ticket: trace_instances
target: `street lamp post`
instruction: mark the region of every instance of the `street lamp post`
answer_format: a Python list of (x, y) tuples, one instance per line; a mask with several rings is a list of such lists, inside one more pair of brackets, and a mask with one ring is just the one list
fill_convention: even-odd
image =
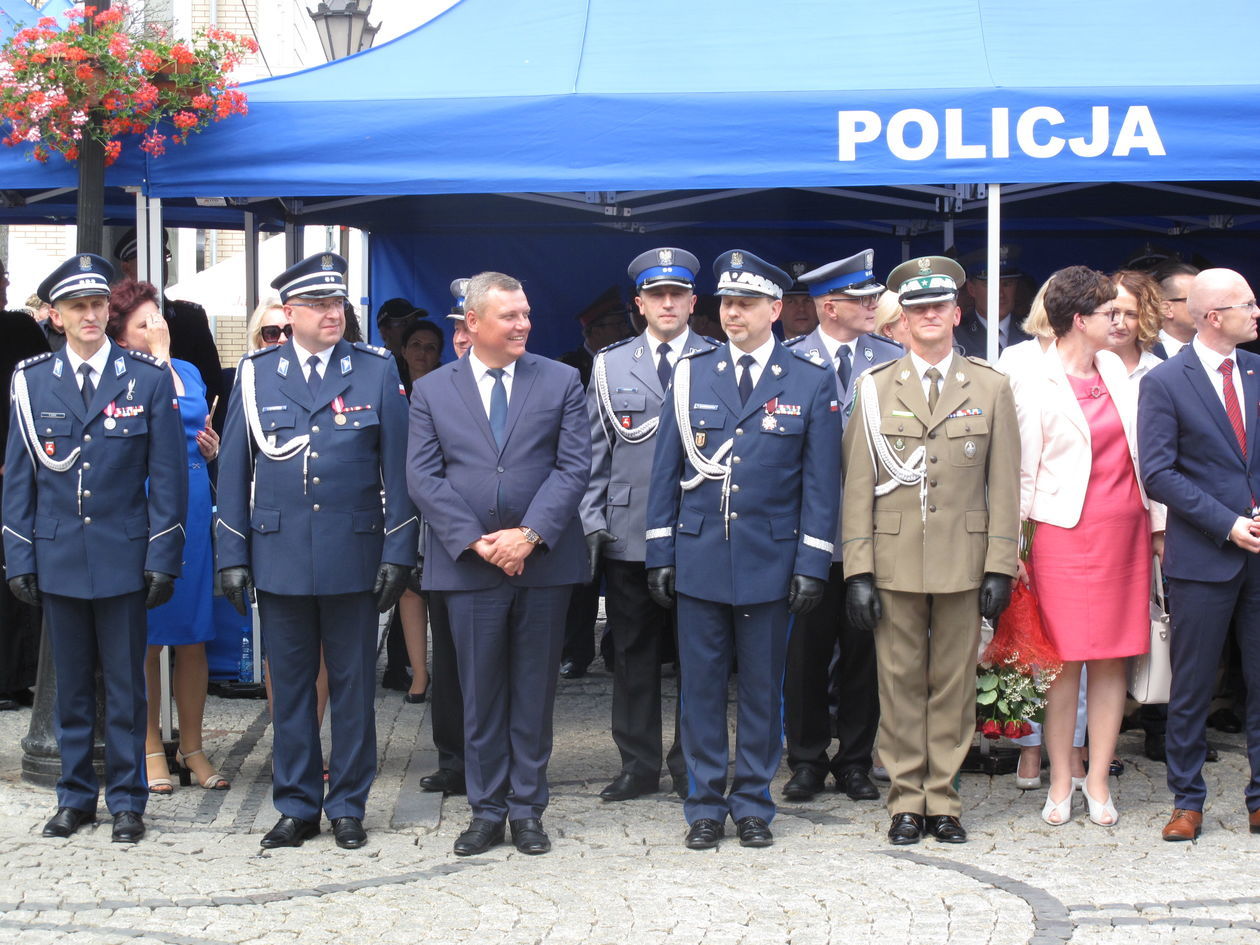
[(330, 61), (357, 53), (371, 47), (380, 24), (372, 25), (368, 21), (372, 0), (327, 0), (308, 12), (316, 26), (326, 57)]

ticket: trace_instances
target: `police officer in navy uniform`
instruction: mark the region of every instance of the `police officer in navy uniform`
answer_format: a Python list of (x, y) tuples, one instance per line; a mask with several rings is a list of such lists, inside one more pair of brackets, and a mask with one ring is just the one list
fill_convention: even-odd
[[(728, 814), (735, 821), (741, 845), (759, 847), (773, 843), (769, 823), (776, 811), (768, 789), (782, 752), (781, 689), (791, 615), (807, 612), (820, 601), (831, 564), (839, 502), (841, 417), (832, 371), (786, 349), (771, 333), (791, 276), (745, 251), (731, 250), (715, 260), (722, 324), (730, 343), (678, 359), (661, 419), (646, 520), (648, 587), (662, 607), (677, 599), (682, 696), (682, 733), (690, 786), (684, 808), (689, 827), (684, 845), (695, 850), (717, 846)], [(728, 795), (727, 677), (738, 657), (738, 729), (734, 776)]]
[[(968, 356), (988, 359), (988, 282), (990, 278), (987, 253), (982, 250), (964, 255), (959, 261), (968, 274), (972, 307), (962, 317), (955, 331), (955, 349)], [(1033, 338), (1021, 328), (1026, 312), (1015, 313), (1020, 281), (1027, 278), (1018, 265), (1019, 250), (1016, 246), (1002, 245), (999, 251), (999, 271), (995, 275), (999, 280), (998, 303), (999, 353), (1009, 346)]]
[(183, 427), (169, 369), (150, 355), (121, 348), (104, 335), (113, 267), (99, 255), (82, 254), (64, 262), (39, 287), (40, 298), (53, 303), (51, 318), (68, 339), (62, 352), (41, 354), (20, 364), (13, 374), (3, 510), (3, 528), (9, 588), (25, 603), (43, 605), (57, 677), (55, 727), (61, 758), (56, 814), (45, 824), (44, 837), (67, 837), (96, 818), (98, 783), (92, 762), (96, 700), (95, 670), (99, 664), (105, 688), (105, 745), (106, 805), (114, 817), (113, 841), (136, 842), (144, 835), (143, 813), (148, 795), (144, 772), (146, 701), (144, 670), (147, 629), (145, 610), (168, 601), (181, 568), (188, 486)]
[[(694, 285), (700, 262), (687, 251), (665, 246), (642, 253), (631, 262), (627, 270), (636, 287), (636, 305), (648, 324), (642, 335), (606, 346), (594, 359), (588, 397), (592, 460), (591, 480), (580, 507), (590, 555), (592, 584), (596, 581), (601, 558), (605, 570), (607, 615), (614, 648), (612, 734), (621, 756), (621, 773), (599, 793), (606, 802), (626, 800), (658, 791), (662, 758), (660, 653), (665, 636), (674, 634), (673, 613), (652, 602), (646, 582), (644, 524), (659, 417), (676, 359), (715, 346), (689, 329), (688, 320), (695, 304)], [(666, 759), (677, 791), (685, 797), (687, 781), (676, 725), (675, 739)]]
[[(321, 253), (299, 262), (273, 281), (294, 332), (288, 343), (246, 354), (238, 369), (219, 459), (219, 508), (216, 523), (217, 561), (225, 593), (243, 614), (246, 593), (255, 586), (274, 695), (273, 799), (282, 817), (260, 843), (264, 848), (295, 846), (319, 833), (321, 809), (329, 817), (338, 846), (357, 849), (367, 841), (362, 821), (377, 763), (373, 704), (377, 612), (387, 612), (400, 596), (415, 565), (418, 545), (417, 517), (405, 488), (407, 400), (392, 356), (385, 349), (343, 341), (346, 261), (334, 253)], [(332, 719), (332, 746), (326, 797), (314, 689), (322, 644), (328, 671)]]
[[(789, 645), (784, 689), (785, 721), (788, 761), (792, 775), (782, 790), (785, 799), (807, 800), (823, 789), (828, 771), (834, 775), (837, 788), (853, 800), (875, 800), (880, 794), (870, 778), (871, 756), (880, 716), (874, 643), (870, 633), (851, 627), (846, 617), (839, 519), (834, 527), (835, 545), (828, 583), (820, 606), (795, 622)], [(870, 366), (901, 357), (905, 353), (898, 344), (874, 333), (875, 305), (885, 288), (873, 275), (874, 251), (868, 249), (800, 275), (818, 309), (819, 327), (807, 336), (787, 341), (788, 347), (833, 370), (843, 429), (850, 415), (859, 375)], [(828, 757), (832, 731), (829, 704), (830, 665), (838, 646), (834, 675), (838, 681), (835, 755)]]

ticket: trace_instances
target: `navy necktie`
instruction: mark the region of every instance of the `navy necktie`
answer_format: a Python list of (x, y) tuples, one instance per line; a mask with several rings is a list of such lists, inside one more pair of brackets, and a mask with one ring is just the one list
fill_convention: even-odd
[(670, 347), (667, 342), (662, 342), (657, 348), (659, 359), (657, 365), (657, 371), (662, 391), (663, 392), (667, 390), (672, 375), (671, 366), (667, 357)]
[(314, 399), (317, 395), (321, 380), (319, 372), (319, 356), (313, 355), (307, 359), (309, 370), (307, 379), (308, 389)]
[(742, 371), (738, 384), (738, 391), (741, 399), (741, 403), (746, 403), (752, 393), (753, 387), (753, 383), (751, 375), (751, 368), (755, 363), (755, 359), (751, 354), (746, 354), (740, 358), (738, 363), (742, 367)]
[(491, 392), (489, 414), (489, 422), (497, 447), (502, 448), (506, 431), (508, 411), (508, 404), (506, 388), (504, 378), (506, 371), (502, 368), (488, 368), (487, 373), (494, 378), (494, 385)]
[(81, 391), (85, 409), (90, 408), (91, 402), (95, 393), (95, 386), (91, 379), (91, 375), (92, 367), (87, 363), (83, 363), (78, 370), (82, 377), (82, 382)]
[(843, 390), (848, 391), (851, 379), (852, 369), (850, 360), (851, 356), (851, 350), (848, 345), (842, 344), (839, 349), (838, 354), (837, 373)]

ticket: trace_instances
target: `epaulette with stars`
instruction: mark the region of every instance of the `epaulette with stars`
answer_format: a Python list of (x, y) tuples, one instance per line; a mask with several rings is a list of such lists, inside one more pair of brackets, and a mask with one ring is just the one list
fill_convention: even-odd
[(127, 349), (127, 353), (132, 359), (163, 370), (167, 366), (167, 362), (157, 358), (151, 354), (134, 349)]
[(802, 334), (782, 342), (785, 347), (791, 347), (797, 344), (809, 336), (806, 334)]
[(39, 363), (52, 357), (54, 352), (43, 352), (27, 358), (17, 364), (15, 369), (20, 370)]
[[(720, 343), (714, 342), (715, 347), (706, 349), (698, 349), (690, 351), (686, 351), (679, 355), (680, 358), (693, 358), (702, 356), (713, 352), (720, 349), (716, 346)], [(705, 339), (711, 341), (713, 339)]]
[(365, 342), (354, 342), (352, 346), (356, 349), (372, 354), (383, 359), (393, 357), (390, 351), (386, 348), (369, 344)]
[(638, 336), (633, 336), (616, 341), (600, 349), (598, 354), (602, 354), (630, 343), (635, 340)]
[(800, 360), (815, 367), (822, 368), (826, 368), (826, 363), (808, 352), (802, 350), (798, 350), (794, 348), (789, 348), (791, 353)]
[(278, 352), (283, 345), (263, 345), (265, 346), (253, 350), (246, 353), (243, 357), (251, 359), (274, 351)]

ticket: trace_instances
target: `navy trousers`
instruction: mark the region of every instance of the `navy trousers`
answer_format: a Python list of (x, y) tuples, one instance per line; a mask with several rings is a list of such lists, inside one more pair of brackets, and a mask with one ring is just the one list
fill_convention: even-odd
[(99, 662), (104, 688), (106, 806), (111, 814), (127, 811), (144, 813), (148, 795), (144, 764), (147, 711), (144, 665), (147, 645), (147, 627), (144, 591), (97, 599), (79, 599), (44, 593), (43, 603), (57, 677), (54, 729), (61, 756), (61, 772), (57, 785), (58, 806), (95, 811), (100, 787), (92, 763), (97, 696), (95, 672)]
[(1241, 666), (1247, 689), (1244, 727), (1251, 776), (1244, 793), (1248, 811), (1260, 810), (1260, 558), (1250, 555), (1239, 575), (1227, 582), (1204, 582), (1169, 578), (1169, 601), (1172, 623), (1170, 646), (1172, 678), (1166, 730), (1167, 781), (1176, 807), (1202, 811), (1206, 798), (1206, 785), (1202, 773), (1207, 751), (1206, 721), (1213, 695), (1225, 638), (1233, 619), (1241, 656)]
[[(374, 710), (377, 613), (374, 596), (369, 592), (320, 596), (280, 595), (259, 590), (257, 594), (261, 627), (273, 691), (273, 804), (284, 815), (318, 822), (322, 808), (330, 820), (346, 815), (363, 819), (368, 793), (376, 772), (376, 736)], [(325, 798), (315, 688), (322, 644), (328, 673), (332, 744), (328, 761), (329, 779)]]
[(541, 817), (549, 801), (547, 770), (553, 744), (553, 708), (571, 586), (519, 587), (505, 583), (488, 590), (442, 592), (446, 601), (456, 650), (464, 707), (465, 737), (464, 755), (467, 796), (474, 817), (494, 821)]
[[(783, 742), (781, 697), (789, 631), (787, 599), (747, 606), (717, 603), (677, 594), (678, 641), (681, 676), (681, 732), (690, 785), (684, 809), (688, 824), (704, 817), (723, 822), (728, 815), (735, 820), (755, 815), (769, 822), (777, 810), (768, 790), (781, 758)], [(738, 701), (734, 776), (728, 793), (727, 683), (734, 655), (738, 660)]]

